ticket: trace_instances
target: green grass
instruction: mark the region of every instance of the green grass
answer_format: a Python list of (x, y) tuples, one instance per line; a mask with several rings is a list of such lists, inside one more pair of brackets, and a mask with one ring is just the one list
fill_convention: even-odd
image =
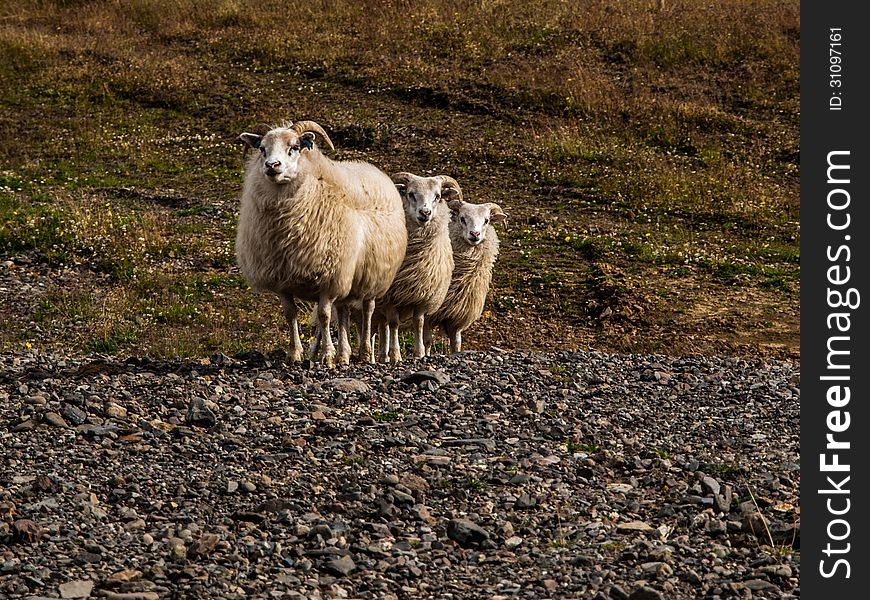
[(591, 444), (579, 443), (570, 440), (565, 441), (566, 450), (568, 454), (583, 453), (594, 453), (599, 451), (601, 449), (599, 447)]
[(372, 419), (378, 422), (386, 423), (398, 421), (404, 417), (403, 413), (396, 411), (380, 411), (372, 414)]

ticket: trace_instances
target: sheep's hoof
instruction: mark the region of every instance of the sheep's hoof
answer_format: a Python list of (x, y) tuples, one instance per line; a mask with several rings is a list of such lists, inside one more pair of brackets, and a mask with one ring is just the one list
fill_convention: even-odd
[(333, 354), (327, 354), (322, 357), (322, 363), (326, 365), (329, 368), (335, 368), (336, 364), (335, 355)]
[(303, 361), (303, 354), (301, 350), (297, 352), (295, 352), (295, 351), (289, 354), (288, 359), (290, 362), (295, 363), (299, 363)]
[(349, 354), (347, 355), (343, 354), (338, 357), (338, 364), (344, 366), (348, 366), (350, 363), (350, 356)]

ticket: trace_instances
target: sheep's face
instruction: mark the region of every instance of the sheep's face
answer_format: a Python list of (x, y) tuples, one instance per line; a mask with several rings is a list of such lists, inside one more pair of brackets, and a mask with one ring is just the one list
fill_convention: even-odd
[(298, 174), (299, 169), (298, 162), (303, 148), (311, 149), (314, 136), (311, 132), (304, 132), (301, 136), (294, 131), (286, 128), (276, 128), (262, 136), (250, 133), (242, 133), (239, 138), (252, 148), (257, 149), (260, 153), (260, 162), (263, 175), (271, 181), (277, 184), (286, 184), (293, 180)]
[(419, 177), (403, 173), (397, 175), (396, 186), (401, 195), (406, 216), (408, 220), (422, 226), (435, 220), (439, 210), (444, 210), (443, 205), (446, 197), (458, 195), (456, 188), (446, 185), (444, 180), (441, 176), (429, 177)]
[(458, 227), (462, 239), (472, 246), (476, 246), (484, 241), (490, 224), (504, 223), (506, 216), (496, 203), (473, 204), (461, 201), (452, 201), (449, 205), (452, 212), (452, 220), (454, 227)]
[(437, 178), (421, 178), (405, 184), (396, 184), (402, 198), (406, 218), (422, 226), (434, 220), (439, 209), (443, 204), (441, 185)]

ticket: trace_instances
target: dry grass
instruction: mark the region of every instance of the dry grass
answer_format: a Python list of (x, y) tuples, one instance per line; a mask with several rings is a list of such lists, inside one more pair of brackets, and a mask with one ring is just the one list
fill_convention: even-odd
[[(166, 355), (194, 355), (248, 348), (271, 349), (284, 339), (276, 300), (251, 295), (233, 270), (232, 245), (243, 154), (235, 135), (257, 124), (312, 117), (325, 125), (339, 145), (339, 158), (363, 158), (388, 171), (446, 172), (458, 178), (471, 199), (499, 201), (511, 215), (487, 316), (481, 323), (480, 339), (504, 345), (524, 340), (499, 340), (495, 321), (520, 322), (533, 306), (547, 319), (560, 315), (576, 337), (619, 349), (687, 348), (670, 343), (684, 332), (659, 327), (674, 320), (672, 300), (688, 287), (707, 290), (723, 308), (734, 286), (793, 315), (799, 303), (799, 4), (796, 0), (667, 1), (660, 10), (654, 0), (619, 2), (545, 0), (530, 8), (517, 0), (304, 2), (222, 0), (205, 9), (190, 0), (77, 1), (13, 0), (0, 6), (0, 254), (27, 254), (56, 266), (84, 265), (100, 276), (91, 286), (39, 301), (2, 334), (3, 346), (27, 343)], [(601, 260), (620, 270), (620, 302), (641, 307), (615, 333), (597, 319), (604, 301), (596, 278)], [(53, 325), (40, 334), (29, 324), (34, 313)], [(197, 294), (184, 294), (183, 286), (199, 285)], [(203, 293), (200, 277), (213, 277)]]

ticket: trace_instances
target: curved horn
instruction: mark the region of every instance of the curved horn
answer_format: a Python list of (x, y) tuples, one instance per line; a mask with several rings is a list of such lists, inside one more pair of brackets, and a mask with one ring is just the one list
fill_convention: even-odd
[(391, 180), (396, 184), (402, 184), (406, 186), (413, 180), (418, 178), (415, 175), (409, 172), (398, 172), (391, 175)]
[(486, 205), (490, 210), (490, 218), (493, 223), (505, 223), (507, 219), (507, 216), (499, 205), (495, 203), (486, 203)]
[(448, 201), (447, 206), (453, 211), (460, 211), (464, 203), (462, 200), (453, 199), (453, 200)]
[(332, 150), (335, 150), (334, 145), (325, 131), (318, 123), (309, 120), (294, 123), (291, 128), (300, 135), (306, 132), (311, 131), (322, 136), (325, 141)]
[(445, 175), (439, 175), (438, 178), (441, 182), (442, 189), (442, 193), (444, 189), (450, 189), (455, 191), (458, 195), (458, 200), (461, 201), (463, 200), (463, 194), (460, 186), (457, 181), (453, 178)]

